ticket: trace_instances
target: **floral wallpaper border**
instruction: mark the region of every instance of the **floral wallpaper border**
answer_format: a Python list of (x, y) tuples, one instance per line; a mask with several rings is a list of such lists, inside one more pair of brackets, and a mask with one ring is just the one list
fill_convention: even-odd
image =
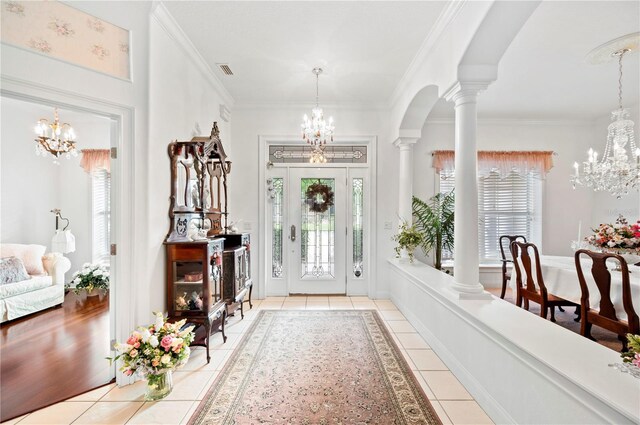
[(5, 43), (30, 50), (123, 79), (130, 80), (130, 32), (65, 4), (55, 1), (10, 1), (2, 0), (1, 5), (1, 25), (0, 40)]

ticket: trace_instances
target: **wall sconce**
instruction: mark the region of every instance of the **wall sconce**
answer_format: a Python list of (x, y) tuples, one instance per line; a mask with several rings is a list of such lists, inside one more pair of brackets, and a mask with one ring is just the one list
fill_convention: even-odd
[[(55, 214), (55, 233), (52, 239), (51, 246), (51, 251), (54, 252), (67, 253), (75, 251), (75, 237), (68, 228), (70, 223), (68, 219), (61, 216), (61, 209), (54, 209), (50, 211)], [(66, 221), (66, 226), (62, 229), (59, 228), (59, 223), (60, 219)]]

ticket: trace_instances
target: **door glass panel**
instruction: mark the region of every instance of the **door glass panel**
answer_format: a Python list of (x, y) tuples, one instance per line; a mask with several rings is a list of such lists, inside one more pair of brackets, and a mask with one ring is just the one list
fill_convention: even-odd
[(311, 205), (307, 200), (306, 193), (309, 186), (319, 182), (330, 187), (335, 194), (335, 179), (301, 178), (301, 227), (300, 231), (301, 255), (301, 278), (335, 278), (335, 205), (330, 206), (325, 212), (315, 212), (311, 210)]
[(353, 239), (353, 273), (356, 278), (362, 277), (363, 271), (363, 221), (364, 217), (363, 178), (354, 178), (352, 181), (352, 209), (353, 215), (352, 219)]
[(277, 278), (281, 278), (283, 275), (283, 242), (282, 238), (283, 232), (283, 178), (274, 178), (272, 182), (274, 190), (270, 191), (272, 198), (272, 277)]

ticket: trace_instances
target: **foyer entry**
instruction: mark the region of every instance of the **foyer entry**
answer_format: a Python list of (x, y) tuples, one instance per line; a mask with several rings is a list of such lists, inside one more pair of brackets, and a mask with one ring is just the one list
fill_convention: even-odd
[[(346, 262), (345, 245), (347, 233), (346, 222), (346, 168), (317, 169), (295, 168), (290, 170), (289, 211), (289, 249), (287, 253), (289, 260), (289, 294), (346, 294)], [(317, 193), (312, 199), (308, 199), (307, 194), (312, 185), (328, 187), (333, 194), (329, 200)], [(318, 209), (327, 209), (324, 211), (314, 211), (314, 202)]]
[(368, 295), (370, 276), (370, 236), (369, 227), (372, 213), (370, 209), (370, 188), (368, 146), (345, 145), (326, 148), (327, 164), (310, 164), (305, 150), (297, 146), (279, 145), (269, 147), (269, 165), (266, 170), (265, 229), (266, 253), (266, 296), (274, 296), (307, 294), (312, 295)]

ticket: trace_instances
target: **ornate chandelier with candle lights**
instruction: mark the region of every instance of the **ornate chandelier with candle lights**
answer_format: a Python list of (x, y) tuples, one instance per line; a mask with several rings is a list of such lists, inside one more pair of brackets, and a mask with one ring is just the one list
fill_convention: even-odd
[(52, 124), (46, 119), (43, 118), (38, 121), (35, 127), (35, 132), (37, 136), (35, 140), (36, 144), (36, 155), (47, 156), (48, 153), (56, 160), (64, 154), (68, 160), (72, 156), (78, 156), (75, 144), (76, 135), (74, 130), (69, 123), (60, 123), (57, 108), (54, 108), (54, 120)]
[(327, 123), (324, 119), (323, 110), (319, 106), (319, 75), (323, 72), (322, 68), (317, 67), (311, 71), (316, 77), (316, 106), (312, 110), (311, 119), (305, 114), (301, 125), (303, 138), (309, 145), (313, 147), (313, 151), (310, 163), (326, 163), (326, 159), (324, 156), (324, 147), (328, 141), (333, 141), (334, 124), (332, 116)]
[(610, 57), (617, 58), (619, 70), (618, 89), (618, 108), (612, 112), (612, 122), (608, 127), (608, 134), (606, 144), (601, 159), (596, 151), (589, 149), (588, 154), (588, 160), (583, 162), (581, 167), (576, 161), (573, 166), (575, 170), (571, 179), (574, 189), (578, 184), (593, 188), (594, 191), (606, 191), (619, 198), (627, 194), (629, 190), (638, 188), (640, 184), (640, 151), (635, 143), (634, 122), (629, 119), (629, 109), (623, 108), (622, 97), (622, 62), (625, 55), (632, 51), (632, 47), (637, 49), (640, 32), (614, 40), (595, 50), (591, 55), (592, 62), (603, 62), (602, 51), (613, 46), (617, 47), (624, 46), (609, 53)]

